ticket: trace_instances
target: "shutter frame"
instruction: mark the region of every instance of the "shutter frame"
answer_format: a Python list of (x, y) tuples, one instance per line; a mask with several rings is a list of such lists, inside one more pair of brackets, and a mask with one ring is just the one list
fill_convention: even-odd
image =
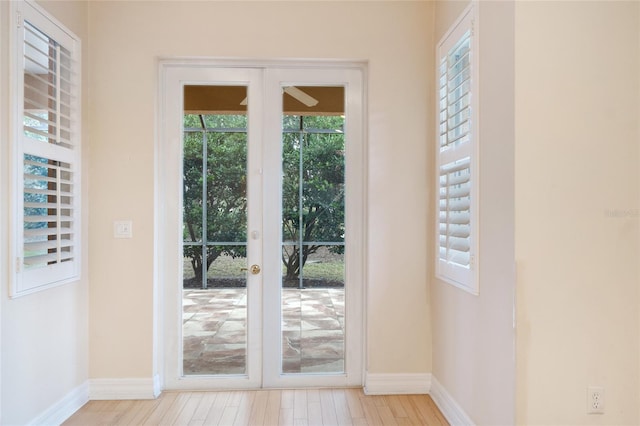
[(11, 3), (12, 30), (11, 35), (11, 115), (13, 196), (15, 208), (12, 218), (13, 243), (11, 251), (14, 261), (12, 266), (11, 297), (21, 296), (78, 280), (82, 261), (81, 243), (81, 162), (80, 141), (81, 129), (80, 98), (81, 94), (80, 39), (35, 3), (25, 0)]
[(477, 147), (478, 141), (478, 65), (477, 32), (474, 27), (477, 23), (472, 3), (460, 16), (440, 41), (436, 50), (437, 118), (436, 141), (436, 191), (437, 199), (435, 267), (436, 278), (474, 294), (479, 294), (478, 271), (478, 206), (479, 192)]

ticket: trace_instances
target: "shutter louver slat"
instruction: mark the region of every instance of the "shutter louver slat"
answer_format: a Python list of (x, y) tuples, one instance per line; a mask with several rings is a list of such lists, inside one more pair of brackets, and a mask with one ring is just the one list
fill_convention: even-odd
[(25, 194), (30, 194), (51, 195), (58, 195), (62, 197), (70, 197), (74, 194), (71, 192), (50, 190), (33, 188), (25, 188), (24, 191)]
[(470, 235), (469, 228), (466, 223), (461, 226), (457, 226), (456, 224), (451, 224), (449, 228), (449, 234), (454, 237), (463, 238), (468, 238)]
[(25, 237), (40, 237), (44, 236), (65, 235), (70, 235), (74, 233), (71, 228), (35, 228), (31, 229), (25, 229), (24, 233)]
[(69, 251), (70, 252), (62, 252), (58, 254), (49, 254), (33, 256), (28, 258), (25, 258), (24, 262), (27, 267), (46, 266), (53, 264), (58, 263), (69, 261), (73, 259), (73, 253)]
[(450, 236), (448, 240), (448, 248), (451, 250), (461, 252), (468, 252), (470, 247), (468, 243), (468, 239), (466, 238), (459, 238), (451, 236)]
[(469, 211), (470, 205), (470, 201), (468, 195), (463, 198), (459, 198), (451, 197), (448, 204), (448, 210), (455, 212), (464, 212)]
[(39, 216), (35, 215), (31, 215), (29, 216), (25, 215), (24, 222), (35, 223), (45, 223), (59, 222), (57, 221), (64, 222), (70, 222), (74, 219), (70, 216), (54, 215), (43, 215)]
[(47, 250), (52, 248), (56, 248), (58, 245), (63, 248), (72, 247), (73, 245), (72, 240), (63, 240), (59, 242), (55, 240), (49, 240), (45, 241), (29, 242), (25, 244), (25, 247), (28, 247), (29, 251), (38, 251)]
[(470, 254), (467, 252), (459, 252), (451, 249), (448, 258), (449, 262), (459, 265), (469, 265), (470, 263)]
[(67, 201), (68, 202), (54, 203), (41, 203), (29, 202), (25, 202), (24, 205), (25, 208), (44, 209), (52, 209), (56, 208), (67, 209), (71, 209), (73, 206)]
[[(457, 184), (461, 186), (454, 187), (449, 190), (449, 197), (454, 199), (457, 198), (468, 197), (470, 194), (470, 186), (466, 185)], [(464, 182), (468, 182), (468, 179), (467, 181)]]
[(468, 225), (470, 222), (470, 216), (468, 211), (461, 211), (449, 210), (448, 221), (449, 225), (453, 224), (454, 225)]

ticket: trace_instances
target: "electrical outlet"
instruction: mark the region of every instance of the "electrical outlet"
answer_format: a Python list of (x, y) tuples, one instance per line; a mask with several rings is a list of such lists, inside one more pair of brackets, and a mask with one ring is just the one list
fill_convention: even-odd
[(587, 414), (604, 414), (605, 402), (604, 388), (599, 386), (589, 386), (587, 394)]
[(132, 238), (132, 220), (124, 220), (122, 221), (114, 221), (114, 238)]

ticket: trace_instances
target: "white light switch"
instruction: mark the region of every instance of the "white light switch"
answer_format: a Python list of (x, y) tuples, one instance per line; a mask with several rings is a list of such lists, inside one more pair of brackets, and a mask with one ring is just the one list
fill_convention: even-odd
[(114, 238), (132, 238), (132, 222), (130, 219), (125, 221), (114, 221)]

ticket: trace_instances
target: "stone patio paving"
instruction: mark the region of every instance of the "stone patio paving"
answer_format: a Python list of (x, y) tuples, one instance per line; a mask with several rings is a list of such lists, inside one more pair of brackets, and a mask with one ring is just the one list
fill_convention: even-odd
[[(183, 290), (183, 368), (186, 375), (244, 374), (246, 362), (246, 289), (228, 289)], [(326, 288), (294, 289), (284, 288), (282, 300), (282, 345), (283, 373), (338, 373), (344, 371), (344, 288)]]

